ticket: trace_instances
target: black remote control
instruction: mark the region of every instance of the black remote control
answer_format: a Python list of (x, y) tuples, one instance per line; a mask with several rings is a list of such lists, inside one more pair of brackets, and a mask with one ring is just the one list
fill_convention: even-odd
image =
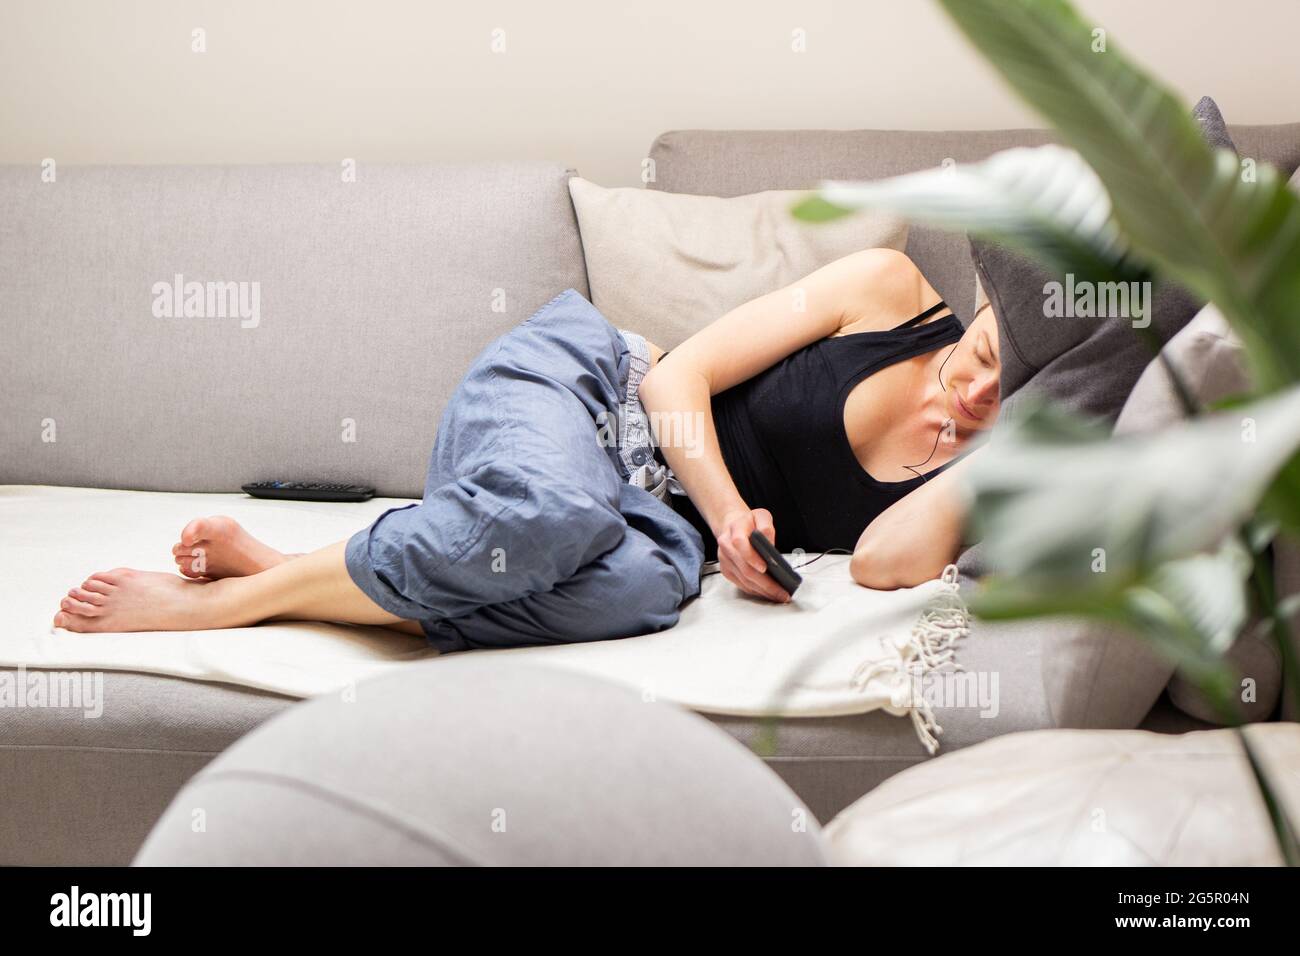
[(263, 481), (243, 484), (241, 489), (253, 497), (268, 499), (337, 502), (359, 502), (368, 500), (375, 495), (374, 487), (339, 483), (287, 481)]
[(756, 530), (750, 533), (750, 543), (763, 559), (767, 567), (767, 572), (789, 595), (793, 595), (802, 582), (802, 577), (796, 573), (784, 558), (760, 531)]

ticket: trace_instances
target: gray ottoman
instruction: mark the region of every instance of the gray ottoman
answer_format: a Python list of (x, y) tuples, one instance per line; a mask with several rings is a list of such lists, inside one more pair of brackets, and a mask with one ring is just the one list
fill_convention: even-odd
[(821, 865), (823, 858), (817, 822), (796, 795), (760, 760), (711, 722), (668, 704), (644, 702), (633, 690), (560, 669), (512, 663), (505, 655), (468, 655), (411, 666), (394, 675), (362, 683), (352, 695), (317, 699), (283, 712), (228, 749), (182, 789), (153, 830), (134, 862), (143, 865)]

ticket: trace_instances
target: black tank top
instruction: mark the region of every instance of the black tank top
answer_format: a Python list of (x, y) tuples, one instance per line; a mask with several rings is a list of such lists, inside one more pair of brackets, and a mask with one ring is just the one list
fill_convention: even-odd
[[(750, 379), (712, 397), (711, 408), (724, 461), (743, 499), (752, 508), (767, 508), (772, 513), (779, 549), (788, 552), (796, 548), (812, 551), (853, 548), (864, 529), (879, 514), (934, 475), (955, 463), (957, 458), (918, 477), (900, 481), (877, 481), (861, 467), (845, 432), (843, 414), (847, 398), (854, 385), (885, 367), (957, 342), (964, 328), (953, 314), (931, 322), (924, 321), (947, 307), (943, 301), (892, 330), (855, 333), (822, 339), (798, 351)], [(670, 504), (699, 530), (705, 541), (707, 560), (715, 560), (717, 544), (707, 524), (686, 495), (670, 495)]]

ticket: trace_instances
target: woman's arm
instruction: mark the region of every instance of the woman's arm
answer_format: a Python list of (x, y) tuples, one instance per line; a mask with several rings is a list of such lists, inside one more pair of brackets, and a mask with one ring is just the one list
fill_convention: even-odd
[[(885, 248), (857, 252), (825, 266), (796, 283), (743, 304), (686, 340), (654, 367), (641, 384), (640, 397), (654, 424), (665, 458), (719, 542), (719, 563), (724, 576), (746, 592), (782, 602), (789, 597), (766, 573), (765, 565), (747, 539), (755, 528), (777, 542), (769, 511), (743, 500), (723, 462), (711, 410), (710, 397), (761, 372), (792, 353), (850, 325), (883, 328), (914, 306), (921, 293), (919, 274), (903, 254)], [(689, 419), (682, 435), (664, 434), (664, 424)]]
[(915, 586), (938, 576), (956, 557), (963, 543), (964, 526), (969, 506), (969, 493), (964, 482), (971, 462), (983, 449), (977, 449), (891, 506), (874, 519), (864, 531), (855, 547), (850, 566), (853, 579), (864, 587), (886, 590)]

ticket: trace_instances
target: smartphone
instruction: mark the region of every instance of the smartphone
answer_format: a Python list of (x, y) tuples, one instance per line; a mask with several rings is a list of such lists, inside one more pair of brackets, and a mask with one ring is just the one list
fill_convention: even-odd
[(802, 578), (789, 564), (762, 532), (755, 530), (749, 536), (750, 543), (763, 559), (766, 565), (768, 574), (792, 597), (802, 582)]

